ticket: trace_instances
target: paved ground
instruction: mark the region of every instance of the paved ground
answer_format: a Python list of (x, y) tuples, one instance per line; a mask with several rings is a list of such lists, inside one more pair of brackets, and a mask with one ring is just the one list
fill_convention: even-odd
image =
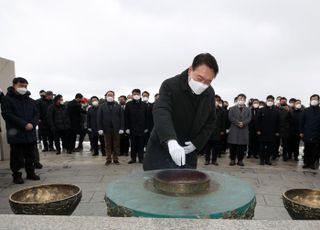
[[(107, 210), (104, 201), (104, 192), (106, 184), (120, 176), (142, 171), (142, 164), (127, 165), (128, 157), (120, 157), (121, 166), (111, 165), (107, 167), (104, 164), (105, 160), (103, 156), (93, 157), (86, 147), (83, 152), (70, 155), (64, 154), (58, 156), (53, 153), (41, 153), (41, 158), (44, 168), (36, 172), (41, 176), (41, 181), (34, 182), (26, 180), (24, 185), (13, 185), (8, 161), (0, 162), (0, 214), (12, 214), (8, 202), (8, 198), (10, 194), (19, 189), (28, 186), (44, 183), (73, 183), (79, 185), (83, 191), (83, 199), (74, 213), (74, 215), (80, 216), (106, 216)], [(202, 156), (199, 160), (198, 169), (213, 170), (230, 174), (241, 178), (252, 184), (256, 191), (257, 201), (257, 206), (255, 212), (255, 219), (264, 220), (286, 220), (290, 219), (282, 204), (281, 195), (285, 190), (292, 188), (320, 188), (320, 170), (303, 170), (301, 167), (301, 160), (297, 163), (293, 161), (285, 162), (280, 161), (275, 161), (273, 166), (262, 166), (258, 165), (258, 161), (254, 159), (245, 159), (245, 167), (233, 166), (228, 165), (229, 161), (227, 156), (222, 156), (224, 157), (219, 159), (220, 166), (204, 166), (204, 160)]]

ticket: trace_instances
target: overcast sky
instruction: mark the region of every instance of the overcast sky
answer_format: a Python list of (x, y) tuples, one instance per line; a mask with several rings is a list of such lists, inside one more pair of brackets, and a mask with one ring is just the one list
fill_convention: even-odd
[(310, 94), (319, 93), (320, 73), (320, 5), (319, 0), (236, 0), (232, 1), (194, 0), (92, 0), (88, 1), (72, 0), (0, 0), (0, 56), (16, 61), (16, 75), (28, 78), (33, 98), (37, 98), (39, 89), (51, 90), (64, 95), (66, 99), (70, 99), (79, 91), (87, 97), (94, 95), (102, 97), (107, 90), (112, 89), (116, 92), (116, 96), (129, 93), (134, 88), (151, 91), (152, 96), (158, 91), (162, 81), (179, 73), (189, 67), (194, 56), (202, 52), (209, 52), (215, 56), (220, 67), (220, 73), (212, 84), (217, 94), (228, 100), (233, 100), (234, 96), (241, 92), (246, 93), (248, 97), (263, 99), (269, 94), (301, 98), (306, 103)]

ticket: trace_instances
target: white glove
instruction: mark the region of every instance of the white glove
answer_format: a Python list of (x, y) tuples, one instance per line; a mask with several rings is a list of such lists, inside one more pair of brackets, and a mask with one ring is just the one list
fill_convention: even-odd
[(130, 129), (127, 129), (126, 131), (126, 135), (127, 133), (129, 136), (130, 132)]
[(145, 128), (144, 133), (147, 133), (148, 131), (148, 129), (146, 129)]
[(92, 129), (90, 128), (87, 129), (89, 130), (87, 131), (92, 132)]
[(169, 140), (168, 143), (169, 152), (172, 158), (176, 165), (180, 166), (185, 165), (185, 152), (184, 148), (180, 146), (176, 140)]
[(98, 133), (101, 137), (104, 133), (103, 130), (99, 130)]
[(120, 135), (125, 133), (124, 132), (123, 130), (119, 130), (119, 133)]
[(183, 147), (185, 151), (185, 154), (188, 154), (196, 150), (196, 147), (191, 143), (193, 142), (185, 142), (185, 145), (187, 146)]

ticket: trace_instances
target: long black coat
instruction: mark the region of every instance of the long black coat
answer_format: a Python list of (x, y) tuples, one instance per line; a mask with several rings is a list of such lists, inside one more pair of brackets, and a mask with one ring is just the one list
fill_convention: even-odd
[(92, 130), (91, 133), (96, 136), (98, 136), (98, 113), (99, 107), (97, 107), (93, 106), (89, 108), (87, 114), (87, 128)]
[(269, 107), (265, 106), (267, 107), (262, 108), (258, 111), (255, 128), (256, 127), (256, 132), (261, 132), (261, 135), (258, 136), (260, 141), (265, 142), (274, 142), (276, 137), (276, 133), (279, 133), (279, 112), (277, 108), (273, 106)]
[(216, 119), (214, 121), (214, 127), (212, 135), (210, 136), (210, 140), (219, 141), (223, 140), (222, 139), (221, 136), (222, 138), (221, 132), (225, 133), (226, 128), (225, 125), (226, 125), (225, 118), (225, 112), (223, 108), (217, 107), (216, 108)]
[(286, 111), (284, 108), (280, 107), (279, 110), (279, 133), (281, 137), (289, 137), (291, 132), (292, 119), (292, 115), (290, 111)]
[(71, 130), (75, 132), (79, 132), (84, 129), (84, 121), (82, 115), (86, 113), (86, 111), (82, 109), (81, 104), (79, 103), (74, 99), (67, 104), (67, 111), (68, 111), (71, 124)]
[(69, 115), (65, 105), (55, 105), (53, 104), (49, 106), (47, 114), (47, 119), (50, 127), (53, 132), (59, 131), (68, 130), (71, 128)]
[(300, 126), (300, 133), (304, 133), (303, 141), (307, 143), (319, 143), (320, 141), (320, 110), (319, 106), (311, 106), (307, 108), (306, 108), (303, 113), (301, 117)]
[(53, 100), (48, 100), (44, 98), (40, 98), (42, 99), (37, 100), (37, 106), (39, 113), (39, 121), (40, 119), (39, 126), (39, 131), (44, 133), (49, 131), (50, 129), (49, 124), (47, 120), (47, 112), (49, 107), (53, 102)]
[(120, 105), (114, 102), (112, 103), (106, 102), (99, 106), (98, 112), (97, 115), (97, 126), (98, 130), (103, 130), (105, 133), (114, 132), (112, 131), (119, 132), (119, 130), (124, 130), (124, 112)]
[(138, 101), (134, 101), (136, 100), (131, 101), (126, 104), (125, 113), (125, 129), (129, 129), (130, 131), (130, 135), (135, 136), (144, 136), (144, 131), (149, 128), (148, 127), (148, 109), (147, 104), (141, 101), (141, 99)]
[(154, 123), (154, 128), (151, 133), (144, 162), (144, 170), (149, 170), (171, 168), (177, 168), (169, 153), (167, 143), (170, 139), (175, 139), (181, 146), (185, 146), (185, 142), (191, 141), (198, 150), (186, 155), (186, 167), (196, 168), (197, 160), (197, 151), (201, 151), (206, 144), (210, 136), (214, 130), (214, 121), (216, 116), (215, 111), (215, 93), (211, 86), (200, 95), (193, 94), (188, 84), (188, 74), (187, 70), (182, 73), (174, 77), (164, 81), (160, 89), (160, 96), (159, 100), (155, 102), (153, 111)]
[(297, 110), (295, 110), (291, 111), (292, 115), (292, 117), (291, 134), (295, 135), (299, 135), (300, 133), (300, 123), (303, 112), (303, 110), (301, 109)]
[[(7, 136), (7, 140), (9, 144), (32, 143), (37, 141), (36, 133), (36, 126), (38, 125), (39, 115), (36, 105), (35, 101), (29, 97), (30, 93), (28, 92), (24, 95), (19, 95), (15, 93), (13, 87), (9, 87), (6, 96), (3, 97), (1, 105), (2, 115), (6, 123)], [(28, 123), (32, 124), (34, 128), (30, 131), (25, 130), (25, 127)]]

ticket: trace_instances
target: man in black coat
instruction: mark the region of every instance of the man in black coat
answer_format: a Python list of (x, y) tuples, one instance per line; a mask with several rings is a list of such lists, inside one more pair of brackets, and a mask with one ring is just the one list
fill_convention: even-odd
[(262, 165), (266, 164), (271, 165), (270, 156), (275, 153), (276, 137), (279, 136), (279, 113), (278, 109), (274, 105), (274, 97), (271, 95), (269, 95), (266, 102), (267, 106), (260, 109), (257, 116), (256, 121), (256, 130), (259, 138), (260, 144), (260, 164)]
[[(120, 135), (120, 156), (125, 155), (123, 156), (128, 156), (130, 146), (129, 135), (125, 133), (121, 134)], [(125, 112), (126, 105), (127, 99), (127, 97), (123, 95), (119, 97), (119, 103), (123, 111), (124, 114)]]
[(134, 99), (126, 104), (125, 115), (125, 124), (126, 134), (130, 135), (131, 145), (131, 159), (128, 164), (136, 163), (136, 158), (138, 153), (139, 163), (143, 163), (144, 157), (144, 151), (145, 135), (148, 131), (148, 108), (146, 103), (141, 100), (141, 93), (140, 89), (134, 89), (132, 92), (133, 98)]
[(259, 110), (259, 103), (260, 103), (258, 99), (254, 99), (252, 100), (252, 104), (251, 111), (252, 117), (251, 121), (249, 125), (249, 139), (248, 158), (249, 158), (252, 156), (257, 159), (259, 154), (260, 149), (257, 132), (256, 131), (256, 127), (255, 127), (257, 115)]
[(124, 134), (124, 112), (119, 104), (114, 101), (115, 93), (110, 90), (105, 94), (106, 100), (105, 104), (100, 105), (98, 110), (97, 119), (98, 131), (99, 135), (104, 135), (106, 150), (107, 159), (106, 160), (106, 166), (110, 165), (113, 161), (114, 164), (119, 165), (119, 161), (118, 157), (120, 153), (120, 134)]
[(98, 142), (100, 141), (100, 146), (102, 155), (106, 157), (105, 144), (104, 137), (103, 135), (99, 135), (98, 130), (99, 132), (98, 125), (98, 115), (99, 103), (99, 99), (97, 96), (93, 96), (90, 100), (92, 105), (93, 106), (88, 109), (87, 116), (87, 126), (91, 142), (92, 148), (94, 152), (93, 156), (98, 156), (99, 154), (99, 146)]
[(304, 164), (303, 168), (307, 168), (316, 169), (319, 167), (320, 142), (320, 114), (319, 99), (319, 95), (314, 94), (310, 98), (310, 107), (306, 108), (303, 113), (301, 118), (300, 125), (300, 135), (304, 142), (305, 146)]
[(294, 106), (292, 106), (291, 115), (292, 113), (292, 120), (290, 138), (290, 143), (291, 149), (290, 147), (289, 152), (288, 159), (291, 159), (293, 154), (295, 162), (296, 161), (298, 161), (300, 143), (301, 139), (300, 134), (300, 123), (303, 111), (301, 102), (300, 100), (296, 100), (294, 103)]
[(77, 135), (83, 135), (84, 130), (82, 114), (86, 113), (86, 112), (82, 107), (81, 102), (83, 98), (83, 94), (78, 93), (77, 95), (76, 93), (75, 99), (71, 101), (67, 104), (67, 109), (68, 111), (71, 124), (71, 128), (70, 145), (74, 151), (80, 151), (82, 148), (82, 146), (78, 146), (76, 150), (75, 147)]
[(184, 167), (193, 168), (197, 168), (197, 152), (202, 150), (207, 143), (210, 136), (214, 130), (215, 110), (215, 94), (213, 89), (210, 85), (212, 81), (218, 73), (218, 66), (214, 57), (210, 53), (198, 54), (194, 59), (191, 67), (180, 74), (163, 82), (160, 91), (160, 98), (154, 105), (153, 113), (154, 119), (154, 126), (147, 147), (144, 163), (144, 170), (149, 170)]
[(1, 107), (3, 117), (6, 123), (7, 136), (7, 140), (10, 145), (10, 167), (13, 173), (12, 175), (14, 183), (19, 184), (23, 184), (22, 173), (18, 171), (24, 166), (27, 174), (27, 179), (36, 180), (40, 180), (40, 177), (35, 174), (34, 163), (34, 149), (37, 143), (36, 130), (36, 126), (38, 125), (39, 115), (35, 101), (29, 97), (31, 93), (27, 90), (28, 82), (25, 78), (13, 78), (13, 86), (8, 88), (6, 96), (3, 97)]
[(39, 119), (40, 117), (39, 124), (39, 129), (38, 131), (40, 136), (43, 143), (43, 148), (42, 152), (53, 151), (54, 151), (53, 146), (53, 140), (54, 140), (52, 131), (50, 129), (47, 119), (47, 114), (48, 108), (53, 102), (53, 95), (52, 91), (48, 91), (45, 93), (45, 97), (41, 98), (37, 101), (37, 105), (39, 113)]
[(153, 108), (153, 103), (150, 103), (149, 100), (150, 95), (149, 92), (145, 91), (142, 94), (142, 101), (146, 103), (147, 105), (147, 113), (148, 127), (148, 131), (145, 135), (144, 147), (146, 147), (150, 137), (150, 134), (152, 130), (154, 125), (153, 120), (153, 116), (152, 112)]

